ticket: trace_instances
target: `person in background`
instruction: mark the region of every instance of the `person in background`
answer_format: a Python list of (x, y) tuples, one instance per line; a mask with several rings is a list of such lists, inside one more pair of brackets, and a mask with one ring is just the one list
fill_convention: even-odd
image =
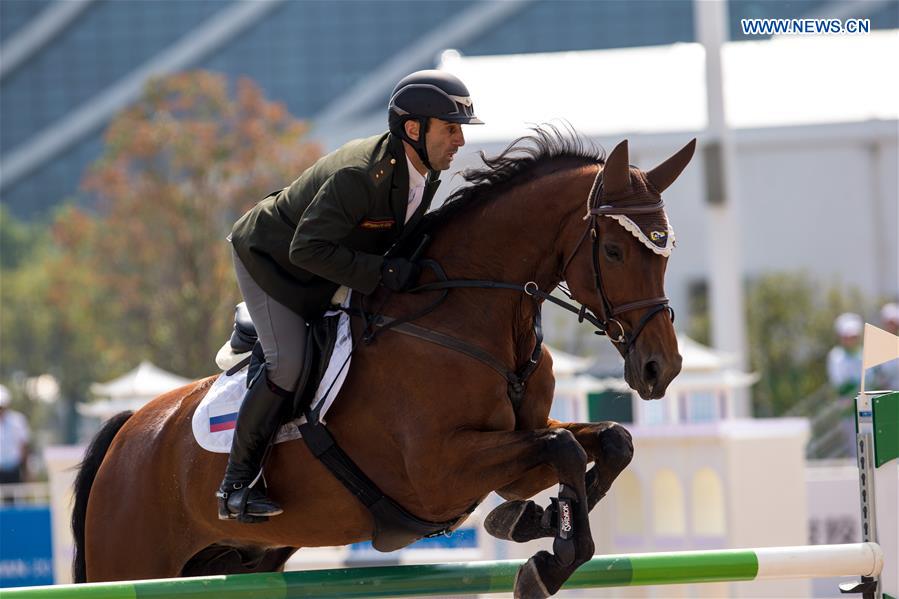
[(834, 328), (839, 340), (838, 344), (830, 350), (827, 356), (827, 373), (831, 387), (842, 397), (853, 396), (859, 390), (862, 364), (861, 337), (863, 326), (862, 318), (858, 314), (847, 312), (838, 316), (834, 323)]
[(836, 426), (840, 432), (839, 457), (851, 457), (855, 455), (855, 434), (854, 403), (853, 399), (860, 389), (860, 378), (862, 374), (862, 350), (861, 337), (863, 329), (863, 320), (859, 314), (847, 312), (839, 315), (834, 322), (834, 328), (839, 343), (831, 349), (827, 356), (827, 372), (830, 386), (839, 396), (835, 404), (840, 406), (842, 416)]
[(0, 484), (10, 484), (24, 482), (26, 475), (26, 466), (30, 436), (29, 426), (24, 415), (10, 408), (11, 394), (5, 386), (0, 385)]
[[(873, 383), (872, 390), (882, 390), (899, 391), (899, 360), (892, 360), (873, 368)], [(884, 305), (880, 311), (881, 327), (888, 332), (894, 335), (899, 335), (899, 303), (892, 302)]]

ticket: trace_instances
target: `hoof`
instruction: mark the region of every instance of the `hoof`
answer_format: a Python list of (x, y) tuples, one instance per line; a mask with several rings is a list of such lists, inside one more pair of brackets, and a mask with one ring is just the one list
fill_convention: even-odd
[(543, 526), (542, 521), (544, 509), (529, 500), (513, 500), (505, 502), (493, 510), (484, 521), (484, 528), (491, 535), (502, 540), (518, 542), (526, 542), (535, 539), (554, 536), (555, 532)]
[(546, 587), (541, 577), (540, 570), (538, 564), (545, 560), (549, 555), (546, 551), (542, 551), (529, 559), (519, 570), (516, 576), (514, 584), (514, 595), (515, 599), (544, 599), (552, 595)]

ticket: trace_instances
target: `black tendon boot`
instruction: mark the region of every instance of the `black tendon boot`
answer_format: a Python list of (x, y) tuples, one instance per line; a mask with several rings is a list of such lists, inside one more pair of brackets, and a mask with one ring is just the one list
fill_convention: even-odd
[(283, 511), (279, 505), (266, 496), (262, 479), (262, 465), (268, 448), (281, 424), (284, 411), (293, 394), (269, 382), (264, 367), (247, 391), (239, 411), (231, 449), (224, 479), (216, 495), (218, 502), (219, 519), (235, 519), (245, 523), (261, 522)]

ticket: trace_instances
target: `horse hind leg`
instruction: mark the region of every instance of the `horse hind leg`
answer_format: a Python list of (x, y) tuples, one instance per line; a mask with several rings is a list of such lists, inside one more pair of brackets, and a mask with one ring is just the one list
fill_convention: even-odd
[[(632, 438), (626, 429), (614, 422), (596, 423), (572, 423), (560, 425), (573, 433), (595, 465), (586, 473), (587, 505), (588, 513), (604, 497), (617, 477), (631, 461), (633, 454)], [(529, 499), (511, 499), (498, 506), (485, 518), (484, 527), (494, 537), (515, 542), (525, 542), (541, 538), (549, 538), (558, 535), (558, 511), (554, 503), (545, 509)], [(530, 472), (514, 483), (500, 490), (502, 496), (528, 497), (554, 484), (555, 473), (544, 467)]]
[(266, 548), (254, 546), (241, 547), (221, 544), (213, 544), (199, 551), (188, 560), (183, 567), (180, 576), (186, 577), (283, 571), (286, 561), (298, 549), (294, 547)]
[(84, 458), (79, 466), (73, 490), (74, 499), (71, 523), (75, 548), (74, 552), (72, 569), (74, 582), (81, 583), (87, 582), (86, 555), (86, 523), (88, 503), (93, 483), (108, 450), (118, 432), (132, 416), (133, 412), (125, 411), (114, 416), (106, 421), (90, 442), (84, 454)]

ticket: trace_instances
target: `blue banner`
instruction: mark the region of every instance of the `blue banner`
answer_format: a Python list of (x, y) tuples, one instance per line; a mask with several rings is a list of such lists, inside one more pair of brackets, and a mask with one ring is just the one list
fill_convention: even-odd
[(0, 506), (0, 587), (9, 587), (43, 585), (53, 584), (52, 540), (50, 506)]
[[(460, 528), (448, 535), (442, 535), (434, 537), (422, 539), (403, 549), (468, 549), (477, 547), (477, 531), (473, 528)], [(349, 549), (353, 552), (375, 552), (370, 541), (351, 544)]]

